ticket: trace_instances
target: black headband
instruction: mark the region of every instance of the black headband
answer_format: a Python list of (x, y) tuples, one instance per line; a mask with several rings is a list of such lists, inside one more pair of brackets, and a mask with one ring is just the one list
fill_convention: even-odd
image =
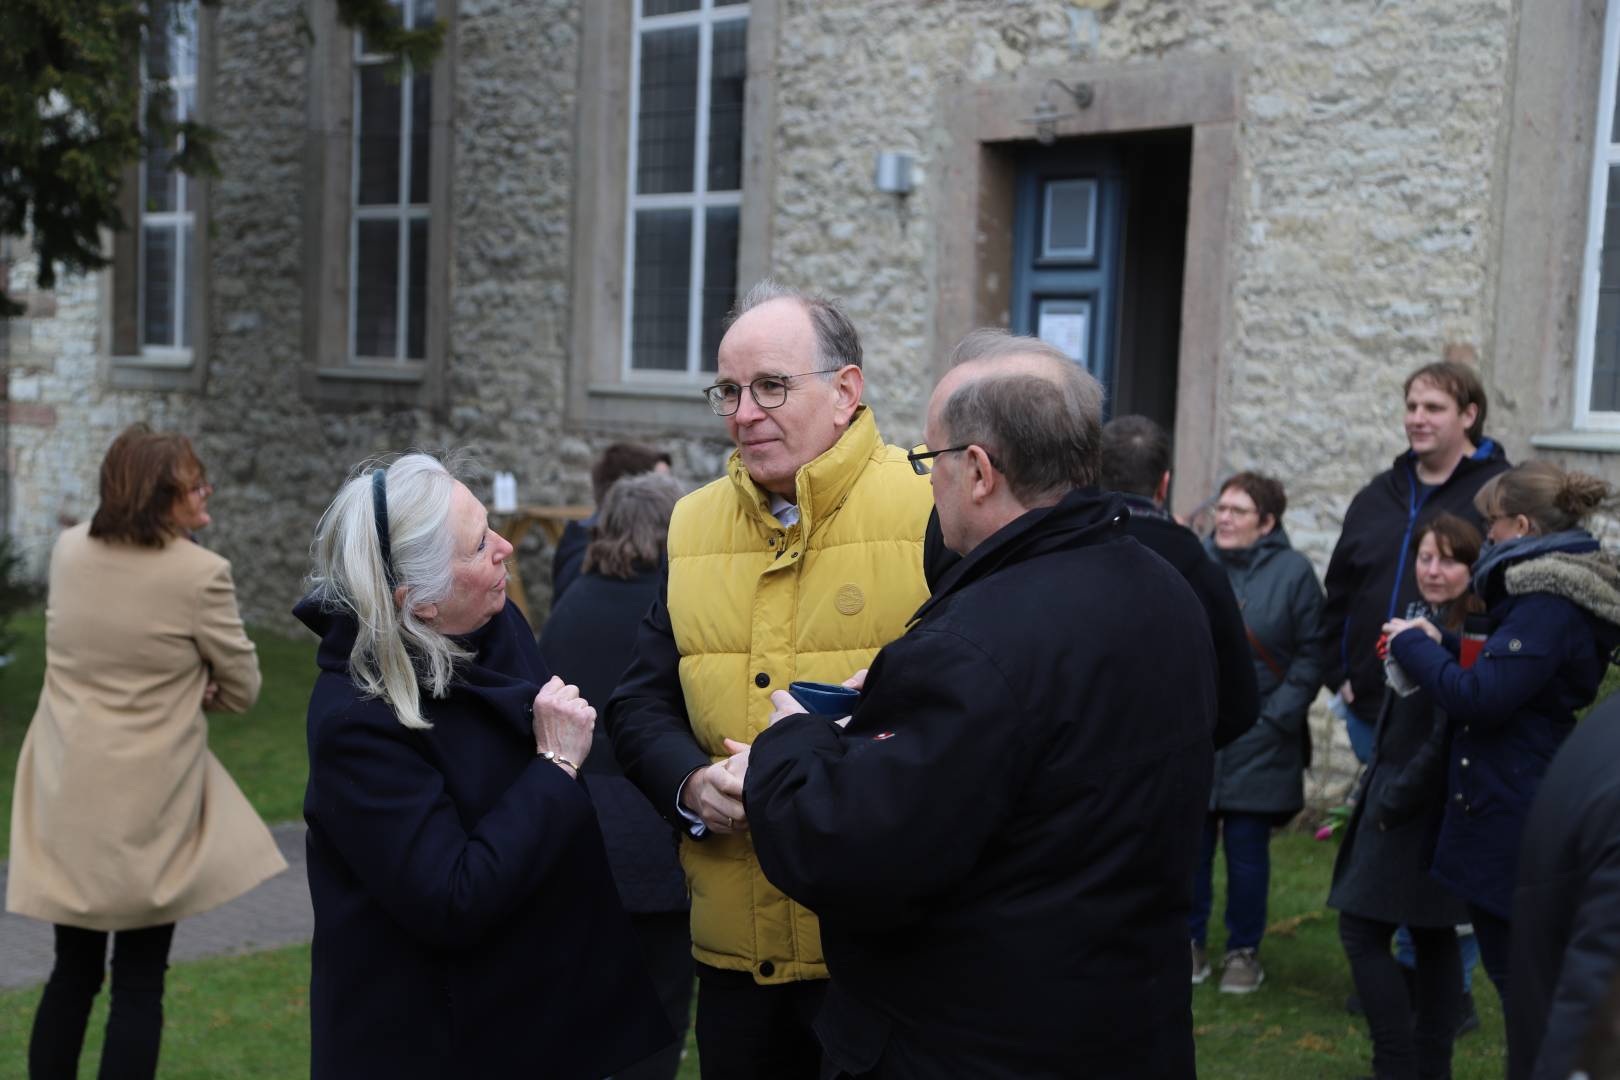
[(387, 583), (390, 589), (397, 585), (391, 554), (386, 488), (386, 468), (377, 468), (372, 473), (372, 486), (374, 517), (379, 546)]

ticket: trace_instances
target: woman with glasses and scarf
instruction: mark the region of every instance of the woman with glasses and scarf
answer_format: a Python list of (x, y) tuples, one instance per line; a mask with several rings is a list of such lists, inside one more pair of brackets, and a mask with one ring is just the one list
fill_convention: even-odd
[(1206, 949), (1207, 924), (1213, 907), (1212, 872), (1217, 841), (1225, 848), (1227, 870), (1226, 949), (1219, 989), (1226, 994), (1258, 991), (1265, 977), (1257, 954), (1266, 924), (1269, 884), (1269, 840), (1272, 829), (1290, 820), (1304, 805), (1303, 772), (1307, 764), (1307, 713), (1319, 687), (1323, 666), (1320, 633), (1323, 592), (1309, 560), (1292, 548), (1281, 525), (1287, 497), (1280, 481), (1257, 473), (1243, 471), (1223, 482), (1215, 509), (1215, 530), (1205, 549), (1226, 572), (1242, 613), (1260, 697), (1259, 718), (1250, 729), (1216, 753), (1214, 779), (1194, 884), (1193, 909), (1190, 916), (1192, 982), (1201, 983), (1210, 973)]
[(1487, 544), (1473, 570), (1471, 588), (1484, 602), (1491, 628), (1483, 643), (1465, 641), (1425, 620), (1393, 619), (1385, 625), (1390, 655), (1448, 716), (1450, 744), (1447, 796), (1430, 873), (1467, 903), (1485, 967), (1504, 1002), (1511, 1057), (1515, 1025), (1509, 986), (1510, 922), (1520, 843), (1529, 808), (1551, 759), (1575, 724), (1575, 711), (1593, 701), (1620, 634), (1620, 563), (1579, 525), (1609, 494), (1604, 481), (1534, 460), (1491, 479), (1474, 500), (1487, 523)]

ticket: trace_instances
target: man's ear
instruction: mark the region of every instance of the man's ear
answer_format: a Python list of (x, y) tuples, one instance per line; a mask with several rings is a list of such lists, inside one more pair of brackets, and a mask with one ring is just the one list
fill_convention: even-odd
[(862, 368), (856, 365), (844, 365), (835, 376), (836, 406), (835, 415), (838, 427), (843, 428), (849, 424), (861, 400), (864, 388), (864, 374)]
[(967, 463), (971, 484), (971, 497), (974, 502), (983, 502), (995, 494), (1001, 482), (1000, 477), (991, 463), (987, 453), (975, 443), (962, 452)]
[(1170, 470), (1165, 470), (1161, 477), (1154, 494), (1154, 501), (1162, 506), (1168, 504), (1168, 492), (1170, 487), (1172, 474)]
[(1478, 417), (1479, 411), (1478, 403), (1472, 403), (1465, 409), (1461, 410), (1459, 414), (1460, 420), (1465, 431), (1473, 427)]

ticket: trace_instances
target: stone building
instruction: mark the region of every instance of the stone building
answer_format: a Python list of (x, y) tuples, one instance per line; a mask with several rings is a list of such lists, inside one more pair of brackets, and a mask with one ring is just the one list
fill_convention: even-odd
[[(112, 269), (38, 294), (26, 241), (6, 240), (0, 266), (30, 311), (0, 329), (7, 379), (9, 529), (39, 570), (58, 527), (93, 509), (97, 460), (116, 431), (134, 419), (192, 432), (218, 486), (208, 542), (230, 557), (250, 617), (276, 620), (297, 597), (313, 523), (342, 476), (368, 454), (413, 446), (470, 448), (483, 471), (513, 471), (524, 502), (581, 502), (593, 452), (627, 434), (668, 446), (688, 481), (716, 476), (728, 446), (697, 391), (709, 381), (719, 318), (737, 290), (766, 273), (842, 297), (866, 339), (869, 399), (890, 442), (918, 441), (927, 394), (954, 340), (976, 324), (1005, 324), (1057, 340), (1107, 381), (1116, 410), (1146, 412), (1174, 426), (1178, 508), (1198, 505), (1226, 471), (1254, 465), (1288, 481), (1290, 535), (1323, 565), (1351, 493), (1401, 449), (1399, 391), (1406, 371), (1443, 355), (1477, 361), (1492, 393), (1490, 429), (1516, 459), (1542, 453), (1620, 477), (1620, 221), (1608, 221), (1620, 145), (1614, 114), (1620, 0), (1284, 0), (402, 0), (405, 18), (446, 20), (448, 45), (432, 69), (391, 78), (322, 1), (227, 0), (148, 52), (148, 76), (170, 80), (183, 107), (223, 132), (220, 178), (188, 186), (153, 160), (126, 184), (131, 232), (110, 238)], [(533, 543), (523, 551), (530, 582), (542, 579), (548, 553)]]

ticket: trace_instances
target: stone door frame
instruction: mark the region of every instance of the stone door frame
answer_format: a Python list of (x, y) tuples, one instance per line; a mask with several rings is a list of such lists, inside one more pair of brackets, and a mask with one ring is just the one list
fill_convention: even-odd
[[(955, 86), (941, 94), (942, 142), (936, 160), (942, 163), (934, 179), (939, 208), (932, 354), (939, 375), (954, 343), (976, 326), (1009, 324), (1014, 148), (1030, 145), (1035, 131), (1031, 119), (1043, 95), (1065, 115), (1055, 123), (1058, 138), (1190, 127), (1192, 140), (1175, 422), (1175, 510), (1191, 510), (1218, 483), (1231, 364), (1227, 334), (1231, 313), (1233, 228), (1238, 215), (1234, 202), (1240, 165), (1237, 137), (1241, 99), (1237, 62), (1220, 57), (1123, 65), (1086, 64), (1023, 70), (1010, 79)], [(1050, 79), (1091, 85), (1092, 105), (1081, 111)]]

